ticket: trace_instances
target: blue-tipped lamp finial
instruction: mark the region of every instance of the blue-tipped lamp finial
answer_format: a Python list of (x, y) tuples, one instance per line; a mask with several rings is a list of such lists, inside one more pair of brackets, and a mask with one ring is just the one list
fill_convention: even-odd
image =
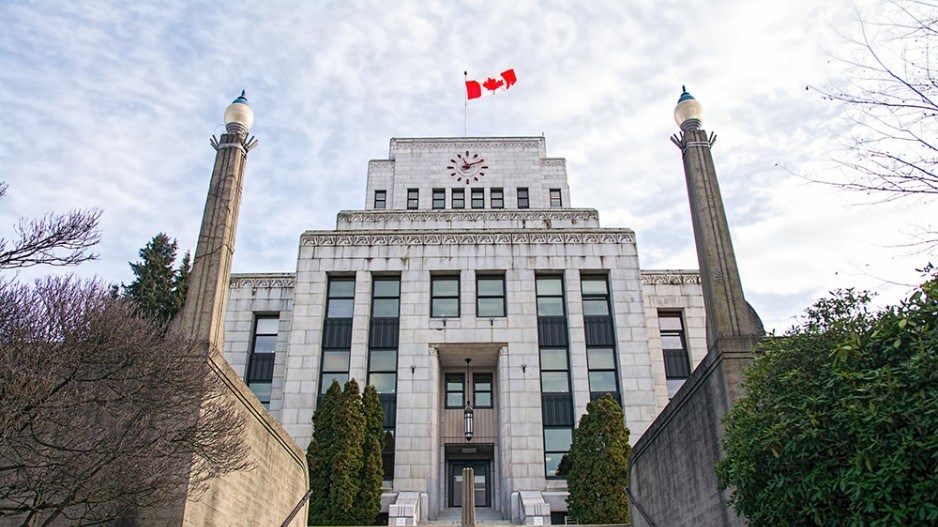
[(700, 128), (702, 120), (702, 105), (687, 91), (685, 86), (682, 86), (682, 92), (674, 111), (674, 118), (679, 127), (684, 131), (696, 130)]
[(226, 109), (224, 113), (224, 120), (227, 132), (243, 135), (247, 135), (253, 125), (254, 119), (254, 114), (245, 96), (245, 90), (242, 90), (241, 95), (234, 100)]

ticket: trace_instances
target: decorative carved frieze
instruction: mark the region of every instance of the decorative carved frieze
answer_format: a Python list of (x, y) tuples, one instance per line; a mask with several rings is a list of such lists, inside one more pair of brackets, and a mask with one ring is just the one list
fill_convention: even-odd
[(476, 211), (464, 210), (415, 211), (411, 210), (379, 211), (341, 211), (338, 215), (338, 220), (353, 223), (421, 222), (458, 221), (599, 221), (599, 213), (594, 209), (565, 209), (561, 210), (480, 210)]
[(700, 272), (691, 270), (650, 270), (652, 271), (641, 270), (642, 285), (672, 285), (695, 284), (701, 284)]
[(395, 161), (393, 160), (369, 160), (369, 168), (393, 168)]
[(447, 151), (464, 149), (494, 151), (492, 150), (513, 151), (541, 151), (543, 147), (543, 138), (534, 137), (530, 138), (473, 138), (469, 140), (461, 140), (454, 138), (423, 138), (391, 139), (391, 152), (408, 149), (413, 150), (443, 150)]
[(235, 274), (231, 276), (229, 287), (233, 289), (238, 288), (283, 288), (294, 287), (295, 283), (295, 275), (292, 273), (266, 273), (264, 274)]
[(540, 163), (542, 167), (559, 167), (563, 168), (566, 164), (565, 158), (543, 158)]
[(343, 231), (309, 232), (302, 236), (302, 245), (310, 247), (327, 246), (424, 245), (497, 245), (520, 244), (629, 244), (634, 243), (634, 233), (630, 230), (605, 229), (595, 232), (540, 232), (536, 231), (516, 232), (471, 232), (438, 234), (434, 233), (387, 233), (379, 231), (367, 233), (351, 233)]

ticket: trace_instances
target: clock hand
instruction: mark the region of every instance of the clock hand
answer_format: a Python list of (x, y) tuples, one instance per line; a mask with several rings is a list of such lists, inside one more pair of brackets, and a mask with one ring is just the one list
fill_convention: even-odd
[(469, 168), (473, 165), (478, 164), (484, 162), (484, 159), (480, 159), (480, 160), (469, 163), (464, 164), (463, 167), (464, 169)]

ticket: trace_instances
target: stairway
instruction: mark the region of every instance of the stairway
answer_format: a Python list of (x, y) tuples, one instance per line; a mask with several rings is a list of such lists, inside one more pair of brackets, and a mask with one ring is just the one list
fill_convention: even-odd
[[(510, 521), (502, 518), (499, 512), (492, 508), (488, 507), (477, 507), (475, 511), (476, 515), (476, 525), (492, 526), (499, 525), (511, 525)], [(427, 525), (454, 526), (461, 525), (461, 508), (445, 508), (437, 518), (429, 521)]]

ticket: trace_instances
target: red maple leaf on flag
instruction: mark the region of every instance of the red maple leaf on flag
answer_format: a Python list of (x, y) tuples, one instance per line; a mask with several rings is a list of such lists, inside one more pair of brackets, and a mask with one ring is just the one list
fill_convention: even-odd
[(482, 85), (486, 90), (494, 91), (505, 83), (503, 80), (497, 80), (493, 78), (488, 78)]

